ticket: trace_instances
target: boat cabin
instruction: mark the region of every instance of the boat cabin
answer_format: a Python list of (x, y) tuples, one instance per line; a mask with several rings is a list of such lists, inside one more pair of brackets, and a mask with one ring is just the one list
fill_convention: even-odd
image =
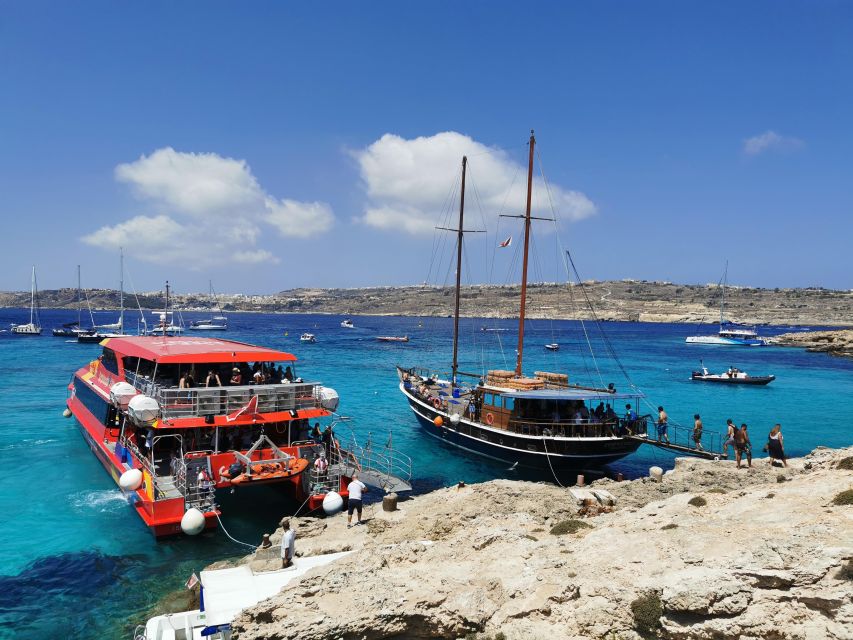
[(621, 435), (633, 429), (641, 394), (632, 394), (575, 388), (510, 391), (483, 386), (479, 403), (475, 403), (475, 420), (493, 427), (525, 435), (563, 437), (599, 437)]
[[(137, 429), (136, 440), (142, 450), (171, 435), (184, 451), (202, 449), (216, 452), (233, 448), (244, 448), (257, 441), (263, 431), (275, 445), (284, 446), (307, 437), (310, 420), (328, 415), (321, 402), (322, 386), (316, 382), (304, 381), (295, 374), (296, 357), (291, 354), (232, 341), (204, 338), (153, 338), (125, 337), (103, 340), (103, 354), (90, 366), (91, 374), (109, 390), (120, 381), (132, 386), (123, 405), (126, 411), (130, 397), (141, 395), (154, 400), (157, 420)], [(121, 403), (98, 404), (106, 424), (119, 424)]]

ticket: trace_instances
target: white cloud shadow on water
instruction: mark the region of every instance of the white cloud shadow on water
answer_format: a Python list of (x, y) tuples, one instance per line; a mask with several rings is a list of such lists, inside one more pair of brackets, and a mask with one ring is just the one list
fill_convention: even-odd
[[(476, 188), (479, 199), (487, 214), (498, 213), (521, 214), (525, 209), (527, 168), (509, 157), (505, 150), (485, 145), (457, 132), (450, 131), (408, 140), (393, 134), (386, 134), (365, 148), (350, 152), (358, 163), (367, 199), (359, 221), (373, 227), (388, 230), (401, 230), (412, 234), (431, 233), (442, 216), (454, 178), (459, 173), (463, 154), (469, 157), (469, 175)], [(560, 220), (578, 220), (596, 214), (596, 206), (585, 194), (549, 183), (554, 208)], [(551, 208), (542, 178), (535, 178), (532, 207), (534, 214), (550, 216)]]
[(223, 157), (217, 154), (181, 152), (167, 146), (133, 162), (118, 165), (115, 170), (116, 180), (129, 185), (135, 196), (157, 212), (150, 215), (139, 215), (118, 223), (104, 226), (81, 239), (88, 244), (111, 250), (123, 246), (128, 254), (142, 260), (164, 264), (179, 264), (191, 270), (221, 264), (223, 259), (242, 264), (275, 263), (279, 258), (257, 245), (266, 226), (270, 227), (283, 237), (303, 238), (329, 231), (335, 220), (331, 206), (322, 202), (304, 202), (273, 197), (261, 187), (246, 161)]

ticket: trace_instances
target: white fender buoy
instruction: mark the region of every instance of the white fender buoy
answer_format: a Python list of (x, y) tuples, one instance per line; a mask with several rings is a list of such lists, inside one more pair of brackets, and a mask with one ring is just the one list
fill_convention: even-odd
[(649, 470), (649, 475), (653, 480), (657, 482), (661, 482), (663, 475), (663, 469), (658, 466), (652, 466)]
[(449, 418), (451, 423), (452, 424), (457, 426), (460, 421), (460, 415), (457, 413), (452, 413)]
[(133, 468), (126, 471), (119, 477), (119, 485), (122, 490), (127, 491), (135, 491), (141, 486), (143, 479), (143, 475), (140, 469)]
[(62, 414), (65, 418), (67, 418), (71, 417), (72, 413), (70, 409), (69, 408), (65, 408)]
[(202, 512), (195, 508), (190, 508), (185, 513), (181, 521), (181, 530), (188, 535), (196, 535), (202, 532), (205, 527), (205, 518)]
[(343, 509), (343, 499), (339, 493), (333, 491), (328, 493), (327, 493), (323, 500), (322, 504), (324, 512), (328, 515), (333, 515)]

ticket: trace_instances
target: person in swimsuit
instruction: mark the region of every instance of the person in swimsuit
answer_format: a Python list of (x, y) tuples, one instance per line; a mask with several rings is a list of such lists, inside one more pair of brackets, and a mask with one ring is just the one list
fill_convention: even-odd
[(693, 440), (694, 440), (696, 449), (702, 451), (704, 450), (701, 441), (703, 429), (703, 425), (699, 414), (694, 414), (694, 421)]
[(726, 424), (727, 428), (727, 432), (723, 444), (723, 457), (728, 457), (728, 447), (735, 444), (735, 437), (736, 427), (731, 419), (727, 419)]
[(736, 431), (734, 439), (735, 455), (737, 468), (741, 468), (741, 459), (745, 454), (749, 468), (751, 466), (751, 443), (747, 431), (747, 425), (743, 423), (740, 429)]
[(658, 441), (664, 440), (669, 445), (669, 441), (667, 432), (668, 426), (668, 416), (664, 410), (663, 406), (659, 406), (658, 409), (659, 415), (659, 419), (657, 425), (658, 437)]

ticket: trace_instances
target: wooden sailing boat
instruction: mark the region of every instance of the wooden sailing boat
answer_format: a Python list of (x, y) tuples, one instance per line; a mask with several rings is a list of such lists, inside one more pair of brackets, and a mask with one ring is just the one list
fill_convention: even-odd
[[(449, 380), (426, 369), (397, 367), (400, 389), (426, 433), (463, 450), (510, 464), (552, 473), (558, 468), (579, 468), (602, 465), (626, 456), (636, 450), (643, 441), (629, 436), (646, 433), (646, 420), (635, 413), (642, 395), (638, 392), (618, 393), (613, 389), (570, 385), (566, 374), (538, 372), (529, 377), (523, 374), (524, 336), (529, 254), (535, 137), (530, 131), (526, 211), (522, 218), (524, 225), (524, 239), (516, 366), (514, 371), (491, 370), (483, 375), (459, 372), (458, 348), (462, 253), (464, 227), (465, 181), (468, 158), (463, 158), (459, 216), (457, 233), (456, 281), (451, 375)], [(462, 384), (459, 377), (475, 378), (476, 384)], [(616, 416), (617, 402), (620, 413), (624, 410), (624, 417)]]
[(35, 270), (35, 266), (32, 267), (30, 316), (28, 324), (15, 325), (11, 327), (11, 332), (17, 335), (34, 336), (41, 335), (42, 330), (38, 314), (38, 297), (36, 275)]

